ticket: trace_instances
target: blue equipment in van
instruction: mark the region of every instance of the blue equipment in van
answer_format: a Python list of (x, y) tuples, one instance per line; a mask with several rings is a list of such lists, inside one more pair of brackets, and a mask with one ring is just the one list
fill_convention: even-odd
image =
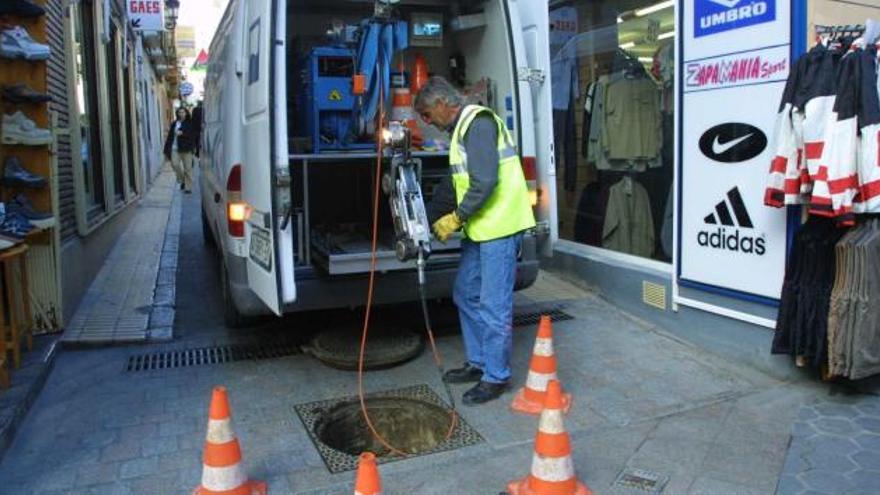
[(317, 47), (312, 49), (304, 59), (302, 69), (303, 85), (301, 94), (302, 98), (303, 111), (300, 118), (307, 135), (311, 140), (313, 153), (342, 150), (369, 149), (376, 147), (373, 141), (357, 142), (354, 137), (358, 134), (357, 129), (353, 129), (353, 113), (357, 102), (352, 92), (352, 78), (355, 68), (355, 55), (354, 50), (342, 47)]
[[(375, 120), (381, 93), (387, 107), (389, 100), (392, 75), (391, 64), (393, 55), (407, 47), (407, 23), (403, 21), (384, 21), (368, 18), (357, 27), (358, 46), (357, 51), (342, 43), (336, 46), (322, 46), (313, 48), (300, 63), (300, 86), (298, 90), (301, 112), (299, 116), (300, 127), (311, 141), (313, 153), (349, 150), (363, 150), (375, 148), (375, 143), (368, 131)], [(358, 96), (352, 93), (352, 77), (355, 73), (364, 75), (367, 93)], [(350, 33), (341, 38), (350, 44), (353, 37)]]

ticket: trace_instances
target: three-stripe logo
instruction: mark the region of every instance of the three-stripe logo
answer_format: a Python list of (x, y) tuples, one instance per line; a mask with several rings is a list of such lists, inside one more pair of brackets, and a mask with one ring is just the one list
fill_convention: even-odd
[(754, 228), (753, 223), (739, 191), (736, 186), (727, 193), (727, 201), (723, 200), (716, 204), (714, 212), (707, 215), (704, 219), (705, 224), (722, 225), (731, 227)]
[(713, 249), (762, 256), (766, 253), (766, 234), (755, 235), (753, 222), (738, 187), (734, 187), (727, 192), (726, 197), (716, 204), (713, 211), (704, 217), (704, 224), (717, 227), (713, 229), (700, 231), (697, 236), (697, 241), (700, 246)]

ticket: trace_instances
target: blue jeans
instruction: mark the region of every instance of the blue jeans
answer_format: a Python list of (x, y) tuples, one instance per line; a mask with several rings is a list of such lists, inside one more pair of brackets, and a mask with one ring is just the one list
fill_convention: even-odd
[(506, 383), (511, 377), (510, 358), (512, 343), (513, 291), (515, 279), (516, 258), (522, 237), (521, 233), (492, 241), (478, 242), (462, 239), (460, 264), (455, 283), (453, 297), (458, 309), (468, 362), (484, 371), (483, 380), (492, 383)]

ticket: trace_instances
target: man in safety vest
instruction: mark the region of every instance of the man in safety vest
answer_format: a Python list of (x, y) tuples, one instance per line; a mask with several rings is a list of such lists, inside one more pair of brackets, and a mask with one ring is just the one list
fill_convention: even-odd
[(511, 376), (510, 359), (512, 340), (513, 295), (517, 257), (524, 231), (536, 226), (522, 169), (513, 140), (504, 123), (491, 109), (477, 105), (466, 105), (461, 94), (444, 78), (432, 77), (419, 93), (413, 105), (424, 121), (452, 134), (449, 149), (450, 179), (437, 189), (428, 210), (437, 239), (444, 243), (455, 231), (462, 230), (461, 258), (453, 296), (458, 309), (467, 356), (464, 366), (446, 373), (443, 380), (450, 383), (479, 382), (463, 394), (463, 403), (470, 405), (483, 403), (498, 397), (506, 390)]

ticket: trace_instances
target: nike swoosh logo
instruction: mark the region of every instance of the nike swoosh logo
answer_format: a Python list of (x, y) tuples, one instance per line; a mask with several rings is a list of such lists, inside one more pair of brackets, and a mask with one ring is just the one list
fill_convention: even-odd
[(719, 143), (719, 136), (716, 135), (712, 145), (712, 150), (716, 155), (720, 155), (726, 152), (740, 143), (746, 140), (751, 137), (755, 133), (751, 133), (744, 136), (737, 138), (731, 140), (724, 143)]
[(709, 1), (728, 8), (732, 8), (739, 4), (741, 0), (709, 0)]

